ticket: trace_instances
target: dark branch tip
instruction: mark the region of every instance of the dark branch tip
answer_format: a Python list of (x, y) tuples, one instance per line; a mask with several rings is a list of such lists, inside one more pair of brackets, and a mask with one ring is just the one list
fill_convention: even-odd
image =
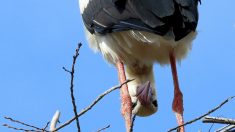
[(82, 43), (79, 43), (78, 45), (79, 49), (82, 45)]

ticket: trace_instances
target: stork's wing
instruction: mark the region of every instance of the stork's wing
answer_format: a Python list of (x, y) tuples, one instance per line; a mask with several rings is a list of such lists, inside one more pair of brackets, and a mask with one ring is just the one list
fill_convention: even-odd
[(184, 37), (190, 32), (195, 30), (198, 22), (198, 12), (197, 10), (198, 0), (90, 0), (87, 6), (82, 14), (85, 25), (91, 33), (98, 33), (103, 34), (107, 33), (120, 31), (133, 29), (134, 30), (138, 30), (150, 32), (158, 34), (163, 36), (169, 34), (176, 40), (179, 40)]

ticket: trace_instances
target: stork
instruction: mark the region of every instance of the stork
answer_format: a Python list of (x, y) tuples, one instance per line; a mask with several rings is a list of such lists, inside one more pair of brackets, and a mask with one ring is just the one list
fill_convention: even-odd
[[(86, 34), (91, 48), (102, 53), (103, 57), (109, 62), (117, 66), (120, 83), (125, 82), (126, 77), (134, 80), (121, 88), (122, 110), (122, 114), (125, 118), (127, 131), (130, 131), (131, 114), (135, 114), (139, 116), (149, 116), (156, 112), (158, 108), (157, 97), (153, 72), (153, 64), (158, 63), (162, 65), (166, 64), (170, 64), (172, 72), (174, 87), (174, 96), (172, 106), (173, 111), (175, 112), (178, 125), (182, 125), (184, 123), (183, 116), (183, 95), (180, 89), (177, 74), (176, 62), (184, 59), (192, 46), (192, 42), (195, 38), (197, 34), (196, 29), (198, 21), (198, 3), (201, 0), (79, 0), (80, 10), (86, 30)], [(181, 127), (179, 131), (184, 132), (184, 127)]]

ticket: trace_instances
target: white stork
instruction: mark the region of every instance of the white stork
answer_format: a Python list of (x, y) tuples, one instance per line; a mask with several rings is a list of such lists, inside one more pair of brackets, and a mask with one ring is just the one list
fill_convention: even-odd
[[(131, 114), (135, 114), (139, 116), (148, 116), (156, 112), (158, 108), (157, 97), (153, 72), (153, 64), (156, 62), (162, 65), (167, 64), (171, 65), (174, 87), (174, 97), (172, 105), (172, 109), (176, 114), (178, 125), (182, 125), (184, 123), (183, 118), (183, 95), (180, 89), (177, 75), (176, 62), (183, 59), (191, 48), (191, 44), (196, 36), (196, 29), (198, 21), (198, 10), (197, 8), (199, 0), (79, 0), (80, 9), (86, 30), (86, 34), (91, 48), (96, 51), (100, 51), (107, 61), (117, 66), (120, 82), (122, 83), (126, 80), (126, 76), (130, 79), (136, 79), (125, 86), (121, 88), (122, 109), (122, 113), (126, 121), (127, 132), (130, 130)], [(185, 128), (181, 127), (179, 131), (183, 132)]]

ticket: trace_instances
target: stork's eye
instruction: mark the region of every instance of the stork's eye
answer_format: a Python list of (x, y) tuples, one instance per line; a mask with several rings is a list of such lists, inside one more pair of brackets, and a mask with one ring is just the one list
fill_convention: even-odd
[(133, 102), (135, 103), (132, 103), (132, 109), (134, 109), (134, 108), (137, 104), (137, 102)]
[(158, 105), (157, 100), (155, 100), (151, 103), (156, 107), (158, 107)]

